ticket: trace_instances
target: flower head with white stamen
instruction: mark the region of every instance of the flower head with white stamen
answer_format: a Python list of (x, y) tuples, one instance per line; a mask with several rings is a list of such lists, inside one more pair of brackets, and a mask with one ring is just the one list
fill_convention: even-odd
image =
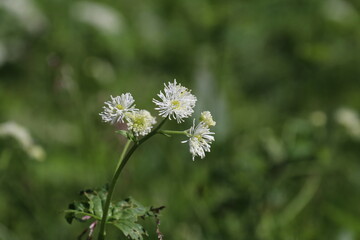
[(112, 124), (119, 122), (123, 123), (124, 121), (124, 117), (126, 112), (129, 112), (136, 111), (134, 101), (135, 103), (135, 101), (130, 93), (127, 93), (123, 94), (119, 95), (121, 96), (112, 97), (111, 95), (111, 100), (105, 102), (105, 105), (108, 105), (103, 107), (104, 111), (99, 114), (104, 122), (109, 122)]
[(137, 136), (144, 136), (151, 132), (151, 130), (153, 126), (156, 122), (155, 117), (151, 116), (151, 114), (146, 110), (138, 110), (140, 111), (135, 111), (124, 114), (126, 115), (125, 117), (128, 123), (128, 129), (133, 131), (136, 137)]
[(205, 156), (205, 152), (210, 152), (210, 145), (215, 139), (212, 135), (216, 133), (210, 131), (209, 127), (203, 122), (200, 122), (199, 124), (195, 126), (195, 120), (193, 121), (193, 125), (188, 131), (188, 135), (189, 139), (181, 142), (184, 143), (189, 142), (189, 149), (192, 156), (193, 162), (195, 158), (195, 156), (199, 156), (202, 160)]
[(167, 86), (165, 83), (164, 94), (161, 90), (158, 95), (161, 99), (161, 101), (153, 99), (153, 101), (158, 107), (154, 109), (159, 110), (159, 115), (166, 118), (167, 116), (171, 120), (172, 118), (177, 120), (178, 123), (183, 122), (183, 119), (190, 117), (193, 112), (193, 109), (197, 100), (195, 96), (191, 92), (191, 91), (177, 83), (175, 79), (173, 83), (169, 82)]
[(211, 126), (215, 126), (216, 124), (216, 123), (213, 119), (211, 113), (208, 111), (204, 111), (201, 113), (200, 120), (200, 121), (204, 123), (205, 125), (209, 127)]

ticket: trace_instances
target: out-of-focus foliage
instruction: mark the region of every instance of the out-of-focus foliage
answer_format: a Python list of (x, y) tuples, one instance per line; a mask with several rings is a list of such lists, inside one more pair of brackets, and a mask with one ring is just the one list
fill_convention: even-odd
[[(129, 162), (118, 183), (115, 201), (130, 195), (147, 205), (165, 205), (160, 226), (166, 239), (182, 240), (255, 239), (267, 240), (290, 239), (358, 239), (360, 235), (360, 117), (360, 2), (352, 0), (302, 0), (296, 1), (234, 0), (112, 1), (0, 0), (0, 240), (59, 239), (74, 239), (89, 225), (75, 224), (69, 226), (63, 218), (63, 211), (81, 189), (98, 187), (109, 181), (125, 139), (114, 134), (115, 128), (101, 122), (98, 113), (109, 96), (131, 91), (140, 108), (154, 109), (151, 100), (167, 81), (176, 80), (193, 90), (199, 101), (198, 109), (211, 110), (216, 121), (216, 141), (205, 159), (192, 162), (186, 145), (181, 143), (182, 138), (157, 136), (142, 147)], [(109, 239), (120, 239), (120, 233), (109, 227)], [(156, 239), (154, 223), (146, 227), (150, 234), (149, 239)], [(171, 121), (167, 128), (188, 128), (190, 121), (179, 126)], [(37, 148), (32, 156), (28, 146)], [(29, 144), (24, 146), (24, 131)]]

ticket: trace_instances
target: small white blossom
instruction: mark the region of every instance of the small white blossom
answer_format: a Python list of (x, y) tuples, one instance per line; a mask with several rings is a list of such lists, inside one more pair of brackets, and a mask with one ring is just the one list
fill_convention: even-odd
[(203, 111), (201, 114), (200, 121), (202, 122), (209, 127), (211, 126), (215, 126), (216, 124), (216, 123), (213, 119), (211, 113), (208, 111)]
[(166, 118), (167, 116), (171, 121), (171, 118), (176, 119), (178, 123), (183, 122), (183, 119), (190, 117), (193, 112), (193, 109), (197, 100), (195, 96), (191, 92), (191, 91), (177, 83), (175, 79), (173, 83), (168, 82), (168, 85), (164, 84), (165, 88), (164, 89), (164, 94), (161, 90), (158, 96), (162, 99), (159, 101), (153, 98), (153, 101), (158, 107), (154, 109), (159, 110), (159, 115)]
[(189, 142), (190, 152), (192, 154), (192, 158), (194, 161), (195, 157), (195, 156), (199, 156), (201, 159), (205, 157), (205, 152), (210, 152), (210, 144), (216, 139), (211, 135), (216, 134), (212, 132), (211, 133), (209, 128), (204, 122), (200, 122), (196, 127), (195, 125), (195, 121), (194, 119), (193, 125), (188, 131), (188, 135), (189, 139), (181, 142), (184, 143)]
[(113, 124), (117, 122), (121, 122), (121, 123), (125, 122), (123, 120), (126, 112), (136, 111), (134, 101), (135, 103), (135, 101), (130, 93), (126, 93), (124, 94), (119, 95), (121, 96), (112, 97), (111, 95), (111, 100), (105, 102), (105, 105), (108, 105), (103, 107), (104, 111), (99, 114), (104, 122), (111, 122), (111, 124)]
[(128, 122), (128, 129), (133, 131), (136, 136), (140, 135), (144, 136), (151, 132), (151, 130), (153, 126), (156, 122), (155, 117), (151, 116), (151, 114), (146, 110), (139, 110), (141, 111), (137, 111), (126, 113), (126, 119)]

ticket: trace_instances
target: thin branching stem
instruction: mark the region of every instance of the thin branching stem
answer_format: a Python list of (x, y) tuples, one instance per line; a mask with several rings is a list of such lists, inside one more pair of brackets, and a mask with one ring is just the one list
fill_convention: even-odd
[(118, 167), (117, 168), (112, 179), (110, 184), (108, 193), (103, 210), (103, 214), (101, 222), (100, 227), (98, 238), (98, 240), (104, 240), (106, 235), (106, 231), (105, 230), (108, 213), (111, 200), (114, 190), (117, 181), (121, 173), (127, 162), (130, 158), (131, 156), (138, 147), (147, 140), (156, 134), (165, 122), (166, 118), (156, 127), (156, 128), (147, 135), (138, 141), (133, 143), (132, 147), (127, 151), (132, 141), (128, 140), (119, 159)]
[(187, 131), (181, 131), (165, 130), (159, 130), (158, 133), (166, 135), (186, 135), (188, 134)]

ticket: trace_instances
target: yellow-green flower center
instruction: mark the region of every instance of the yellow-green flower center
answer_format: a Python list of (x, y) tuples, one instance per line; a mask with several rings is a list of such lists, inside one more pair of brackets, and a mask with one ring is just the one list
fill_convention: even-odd
[(121, 104), (117, 104), (119, 105), (116, 105), (116, 108), (120, 110), (124, 110), (124, 108)]
[(173, 107), (173, 109), (179, 109), (180, 107), (180, 101), (176, 100), (173, 100), (171, 103)]
[(145, 125), (146, 121), (145, 117), (143, 116), (137, 116), (133, 118), (133, 125), (136, 126), (140, 127), (141, 126)]
[(194, 135), (194, 137), (198, 139), (200, 142), (202, 140), (202, 136), (200, 135)]

